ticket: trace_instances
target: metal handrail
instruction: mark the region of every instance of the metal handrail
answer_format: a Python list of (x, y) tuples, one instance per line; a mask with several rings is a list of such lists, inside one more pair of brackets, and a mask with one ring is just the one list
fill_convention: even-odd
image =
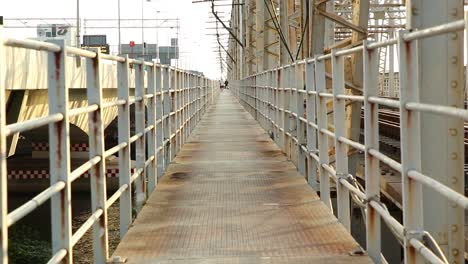
[[(369, 68), (372, 61), (378, 57), (367, 55), (379, 48), (410, 43), (423, 39), (463, 30), (468, 22), (468, 12), (464, 19), (410, 32), (400, 32), (398, 38), (372, 43), (365, 42), (359, 46), (333, 51), (329, 54), (319, 55), (248, 76), (237, 85), (235, 94), (243, 105), (258, 121), (264, 129), (285, 135), (274, 140), (291, 156), (287, 140), (297, 144), (297, 164), (299, 172), (305, 173), (304, 158), (311, 159), (318, 165), (320, 174), (325, 173), (348, 191), (344, 193), (338, 193), (338, 201), (346, 201), (349, 192), (367, 202), (367, 209), (375, 210), (401, 242), (406, 238), (407, 231), (375, 198), (379, 195), (378, 185), (373, 185), (373, 189), (362, 191), (338, 176), (336, 170), (328, 162), (328, 142), (329, 138), (335, 140), (336, 163), (346, 163), (347, 154), (338, 148), (337, 143), (343, 143), (349, 147), (365, 152), (366, 156), (366, 168), (369, 159), (382, 162), (399, 172), (406, 178), (428, 187), (462, 208), (468, 209), (468, 198), (458, 192), (415, 169), (407, 169), (407, 164), (396, 161), (378, 150), (378, 132), (373, 122), (377, 122), (377, 104), (398, 109), (402, 112), (423, 112), (468, 121), (468, 110), (452, 106), (437, 105), (417, 101), (412, 98), (397, 100), (378, 96), (376, 79), (369, 78), (364, 81), (364, 96), (344, 94), (344, 72), (335, 69), (343, 66), (342, 57), (360, 52), (364, 53), (364, 68), (370, 70), (364, 75), (376, 77), (379, 69)], [(354, 102), (363, 102), (365, 107), (366, 128), (366, 143), (362, 144), (345, 137), (341, 132), (345, 123), (343, 104), (340, 100), (348, 100)], [(445, 255), (421, 242), (419, 238), (413, 237), (407, 241), (427, 260), (432, 263), (445, 263)], [(333, 90), (332, 94), (324, 89), (327, 75), (323, 60), (331, 60), (333, 65), (332, 70)], [(320, 198), (327, 204), (328, 191), (322, 187), (328, 185), (328, 179), (322, 177), (320, 184), (312, 180), (311, 184), (317, 191), (320, 187)], [(333, 132), (327, 126), (327, 102), (333, 102), (334, 124), (336, 126)], [(349, 214), (344, 211), (345, 217), (339, 212), (348, 205), (338, 203), (338, 217), (346, 226), (349, 222)], [(381, 252), (370, 252), (371, 257), (378, 263), (381, 259)], [(309, 179), (317, 178), (315, 172), (307, 172)], [(307, 118), (303, 117), (305, 110), (303, 104), (305, 99), (307, 106)], [(315, 72), (313, 79), (308, 79), (312, 74), (309, 68)], [(373, 141), (369, 137), (377, 138), (377, 142)], [(367, 120), (373, 115), (374, 121)], [(303, 82), (308, 89), (303, 90)], [(381, 232), (375, 228), (371, 232)], [(375, 241), (367, 241), (367, 243), (378, 243)], [(287, 120), (296, 120), (296, 124)], [(372, 176), (366, 171), (366, 177)], [(297, 76), (305, 76), (305, 80)], [(307, 140), (310, 134), (314, 136)], [(279, 101), (283, 105), (276, 105)]]
[[(49, 139), (58, 144), (50, 144), (51, 162), (57, 162), (52, 155), (60, 153), (59, 165), (51, 166), (51, 185), (46, 189), (8, 214), (6, 208), (0, 208), (0, 212), (6, 216), (0, 220), (1, 236), (8, 238), (8, 228), (48, 200), (63, 197), (65, 203), (61, 206), (51, 206), (52, 216), (64, 219), (57, 224), (66, 225), (72, 221), (70, 212), (71, 204), (70, 192), (72, 183), (92, 168), (90, 172), (91, 183), (91, 191), (95, 192), (95, 188), (105, 189), (105, 183), (94, 181), (96, 173), (103, 173), (106, 158), (119, 152), (126, 153), (119, 156), (119, 189), (109, 198), (102, 196), (106, 192), (96, 192), (93, 203), (99, 205), (92, 214), (74, 234), (70, 234), (71, 228), (64, 226), (52, 226), (53, 233), (58, 232), (58, 236), (52, 235), (52, 247), (56, 249), (48, 263), (59, 263), (65, 259), (72, 263), (69, 252), (91, 227), (100, 228), (107, 233), (107, 226), (99, 226), (100, 218), (107, 217), (106, 210), (126, 193), (125, 200), (120, 203), (120, 211), (131, 210), (132, 205), (131, 194), (131, 183), (135, 181), (149, 181), (149, 191), (153, 191), (156, 184), (156, 178), (160, 177), (179, 149), (171, 149), (170, 153), (166, 152), (164, 146), (170, 143), (163, 138), (181, 134), (174, 139), (180, 147), (206, 111), (218, 92), (215, 88), (215, 82), (197, 74), (164, 65), (100, 53), (99, 49), (86, 50), (73, 47), (66, 47), (63, 40), (47, 42), (2, 38), (2, 27), (0, 27), (0, 59), (4, 58), (4, 47), (14, 47), (47, 52), (49, 56), (54, 56), (54, 60), (48, 59), (49, 92), (47, 97), (52, 104), (46, 116), (6, 125), (4, 119), (0, 119), (0, 144), (5, 144), (7, 136), (48, 125), (55, 129), (50, 129)], [(101, 128), (90, 133), (90, 159), (71, 172), (64, 164), (70, 163), (69, 139), (69, 118), (88, 113), (90, 126)], [(88, 105), (80, 108), (68, 109), (69, 102), (65, 100), (69, 89), (65, 85), (65, 59), (67, 54), (75, 55), (88, 64), (86, 75), (87, 81)], [(118, 62), (111, 67), (117, 67), (118, 99), (108, 102), (102, 102), (102, 88), (99, 78), (100, 60), (108, 60)], [(100, 109), (119, 106), (119, 144), (105, 151), (103, 141), (103, 123)], [(148, 144), (149, 157), (142, 162), (137, 160), (137, 168), (131, 174), (130, 161), (130, 145), (140, 140), (145, 141), (145, 135), (149, 136), (148, 140), (153, 140), (154, 144)], [(107, 236), (93, 237), (94, 249), (94, 263), (105, 263), (109, 253), (102, 243)], [(144, 106), (148, 109), (148, 116), (145, 111), (134, 114), (137, 122), (148, 125), (137, 128), (136, 134), (130, 137), (130, 128), (129, 123), (130, 115), (129, 106), (136, 103), (136, 108)], [(137, 70), (133, 72), (136, 80), (135, 96), (131, 97), (129, 91), (129, 64), (135, 64)], [(169, 87), (175, 78), (185, 79), (181, 87)], [(172, 99), (163, 94), (173, 91), (173, 99), (177, 102), (176, 109), (169, 108)], [(127, 231), (132, 219), (122, 219), (128, 224), (121, 226), (121, 235)], [(2, 163), (1, 178), (7, 179), (6, 163)], [(6, 254), (8, 245), (0, 241), (0, 252)], [(145, 153), (146, 144), (137, 144), (137, 151)], [(146, 196), (146, 189), (137, 188), (137, 195)], [(7, 154), (4, 149), (0, 149), (0, 158), (5, 161)], [(2, 194), (0, 204), (6, 205), (8, 197)], [(167, 118), (183, 110), (191, 113)], [(0, 188), (6, 194), (6, 182), (1, 181)], [(4, 106), (4, 98), (2, 89), (0, 93), (0, 103)], [(172, 128), (172, 120), (180, 127)], [(5, 108), (0, 113), (5, 116)], [(146, 77), (147, 87), (144, 87)], [(164, 170), (159, 172), (158, 167)], [(131, 211), (127, 214), (131, 217)]]

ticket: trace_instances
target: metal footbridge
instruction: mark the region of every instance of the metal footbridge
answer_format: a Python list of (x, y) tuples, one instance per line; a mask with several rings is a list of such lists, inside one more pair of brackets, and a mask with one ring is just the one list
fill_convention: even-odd
[[(464, 252), (464, 216), (468, 201), (464, 193), (464, 122), (468, 120), (468, 111), (463, 104), (465, 95), (456, 90), (464, 84), (457, 79), (446, 83), (440, 88), (449, 92), (447, 104), (431, 99), (422, 80), (430, 75), (418, 51), (420, 46), (435, 38), (462, 39), (468, 19), (460, 19), (417, 30), (401, 30), (395, 37), (380, 41), (369, 39), (349, 48), (333, 48), (328, 52), (230, 80), (229, 90), (220, 91), (218, 82), (192, 72), (151, 62), (104, 54), (98, 49), (85, 50), (66, 46), (60, 39), (44, 42), (9, 38), (0, 34), (0, 148), (0, 263), (8, 263), (9, 228), (43, 204), (50, 201), (52, 250), (49, 263), (73, 263), (75, 246), (88, 232), (92, 232), (93, 263), (387, 263), (383, 253), (382, 226), (386, 227), (401, 245), (403, 263), (462, 263)], [(10, 183), (16, 183), (7, 169), (14, 164), (10, 155), (12, 138), (37, 129), (46, 129), (48, 169), (45, 188), (32, 199), (15, 208), (8, 208)], [(399, 98), (379, 96), (379, 48), (394, 47), (398, 52)], [(379, 149), (379, 108), (393, 109), (399, 113), (399, 155), (396, 159)], [(382, 164), (397, 173), (401, 186), (401, 218), (391, 214), (381, 196)], [(424, 130), (427, 119), (448, 127), (443, 143), (451, 155), (440, 160), (427, 160), (422, 139), (433, 130)], [(87, 181), (91, 195), (91, 215), (78, 229), (72, 229), (73, 185), (79, 181)], [(349, 56), (360, 56), (363, 71), (362, 93), (350, 93), (345, 71)], [(12, 94), (29, 90), (23, 109), (40, 106), (42, 110), (21, 119), (10, 120)], [(80, 165), (72, 156), (72, 127), (80, 127), (87, 136), (87, 155)], [(362, 109), (363, 138), (349, 137), (348, 106), (355, 103)], [(116, 249), (110, 248), (108, 209), (118, 203), (120, 240)], [(363, 214), (365, 243), (358, 244), (351, 234), (353, 216)], [(424, 170), (427, 162), (442, 164), (451, 171), (443, 181)], [(106, 144), (106, 127), (115, 116), (117, 120), (117, 144)], [(115, 188), (108, 188), (107, 168), (112, 161), (116, 165)], [(361, 167), (353, 170), (349, 167), (351, 152), (361, 154)], [(453, 56), (449, 62), (463, 76), (463, 58)], [(444, 218), (438, 233), (424, 224), (437, 221)], [(431, 207), (425, 192), (438, 199), (437, 208)]]

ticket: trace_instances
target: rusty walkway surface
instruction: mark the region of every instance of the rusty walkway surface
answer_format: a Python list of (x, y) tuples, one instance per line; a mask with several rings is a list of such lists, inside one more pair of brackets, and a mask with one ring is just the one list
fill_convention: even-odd
[(224, 91), (200, 123), (158, 184), (156, 191), (152, 194), (131, 228), (112, 256), (127, 258), (127, 263), (311, 263), (372, 263), (367, 256), (352, 256), (348, 253), (357, 248), (357, 244), (345, 229), (320, 201), (318, 197), (297, 172), (295, 166), (291, 163), (257, 123), (241, 106), (229, 92)]

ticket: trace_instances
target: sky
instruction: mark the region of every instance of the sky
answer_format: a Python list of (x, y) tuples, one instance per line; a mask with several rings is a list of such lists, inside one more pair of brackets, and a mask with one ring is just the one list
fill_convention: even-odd
[[(141, 19), (143, 2), (143, 14), (145, 18), (171, 19), (180, 18), (179, 42), (181, 57), (178, 62), (178, 67), (186, 69), (202, 71), (209, 78), (220, 78), (220, 66), (213, 48), (216, 42), (215, 37), (206, 34), (215, 33), (205, 28), (214, 26), (207, 21), (212, 21), (210, 13), (210, 3), (192, 4), (192, 0), (121, 0), (121, 19)], [(12, 1), (0, 0), (0, 13), (6, 20), (4, 25), (8, 27), (8, 19), (15, 18), (65, 18), (76, 19), (76, 10), (77, 0), (18, 0)], [(82, 20), (81, 26), (83, 30), (84, 19), (117, 19), (118, 13), (117, 0), (80, 0), (80, 16)], [(144, 36), (146, 43), (156, 43), (156, 34), (161, 45), (170, 45), (170, 39), (177, 36), (177, 29), (162, 28), (156, 33), (156, 29), (145, 29)], [(122, 29), (121, 43), (128, 44), (132, 39), (136, 43), (141, 43), (142, 37), (141, 29)], [(106, 34), (109, 44), (117, 46), (118, 40), (118, 29), (87, 29), (87, 34)], [(36, 29), (11, 29), (5, 28), (6, 37), (21, 38), (36, 37)], [(217, 7), (218, 11), (229, 17), (230, 7)], [(160, 26), (168, 26), (169, 22), (160, 21)]]

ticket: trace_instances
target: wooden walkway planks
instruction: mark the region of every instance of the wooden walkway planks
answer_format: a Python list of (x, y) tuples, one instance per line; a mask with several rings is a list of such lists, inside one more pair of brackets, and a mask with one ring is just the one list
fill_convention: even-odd
[(112, 256), (127, 258), (127, 263), (321, 263), (372, 263), (368, 257), (348, 255), (359, 246), (327, 209), (285, 156), (256, 122), (226, 90), (206, 114), (165, 174), (131, 228)]

